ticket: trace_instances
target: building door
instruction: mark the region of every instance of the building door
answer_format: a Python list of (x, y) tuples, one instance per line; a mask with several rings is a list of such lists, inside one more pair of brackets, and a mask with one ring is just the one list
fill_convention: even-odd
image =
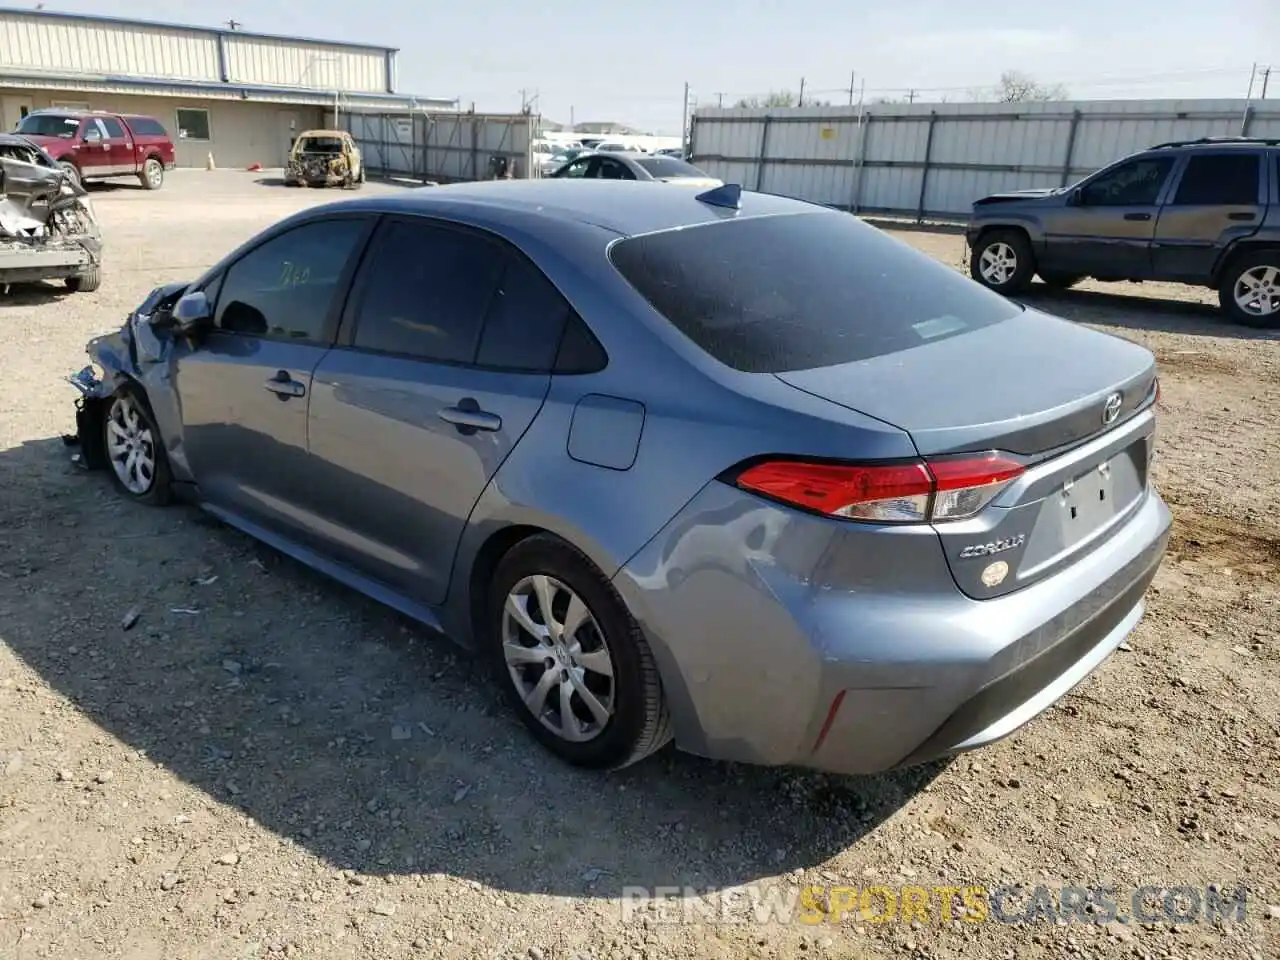
[(22, 96), (6, 96), (0, 98), (0, 131), (12, 131), (33, 109), (33, 98)]
[(302, 131), (300, 116), (297, 111), (280, 110), (278, 116), (281, 144), (280, 166), (287, 166), (288, 157), (294, 141)]

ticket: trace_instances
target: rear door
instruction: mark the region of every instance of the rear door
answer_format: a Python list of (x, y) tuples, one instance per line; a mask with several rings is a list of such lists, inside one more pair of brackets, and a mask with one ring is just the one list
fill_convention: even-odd
[(107, 147), (107, 165), (112, 175), (131, 175), (137, 172), (134, 144), (131, 134), (118, 118), (112, 117), (101, 117), (98, 121), (103, 130)]
[(317, 522), (309, 533), (318, 549), (403, 594), (427, 603), (440, 603), (446, 595), (455, 549), (475, 502), (542, 407), (568, 306), (543, 274), (517, 251), (487, 234), (423, 218), (388, 218), (379, 228), (353, 288), (339, 343), (316, 368), (310, 409), (308, 489)]
[(1216, 152), (1191, 152), (1173, 186), (1169, 200), (1161, 209), (1154, 237), (1153, 256), (1156, 273), (1163, 277), (1191, 282), (1208, 278), (1220, 253), (1234, 240), (1252, 235), (1261, 224), (1268, 200), (1263, 153), (1256, 150), (1239, 149)]
[(1113, 166), (1082, 185), (1075, 201), (1054, 210), (1046, 219), (1046, 246), (1040, 264), (1055, 271), (1121, 279), (1147, 277), (1152, 269), (1151, 246), (1160, 209), (1175, 163), (1175, 157), (1171, 154), (1139, 157)]
[(307, 410), (311, 395), (312, 372), (333, 342), (343, 293), (372, 221), (364, 216), (338, 216), (304, 223), (267, 239), (228, 267), (214, 293), (215, 327), (195, 349), (177, 359), (174, 381), (182, 409), (185, 451), (203, 499), (212, 506), (293, 539), (311, 521), (305, 510), (307, 471)]

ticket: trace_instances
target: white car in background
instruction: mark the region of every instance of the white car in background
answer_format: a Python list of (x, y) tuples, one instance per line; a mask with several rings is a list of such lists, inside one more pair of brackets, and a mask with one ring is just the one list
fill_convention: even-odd
[(668, 183), (707, 189), (720, 186), (723, 182), (682, 159), (631, 152), (597, 152), (585, 153), (547, 175), (554, 178), (636, 180)]

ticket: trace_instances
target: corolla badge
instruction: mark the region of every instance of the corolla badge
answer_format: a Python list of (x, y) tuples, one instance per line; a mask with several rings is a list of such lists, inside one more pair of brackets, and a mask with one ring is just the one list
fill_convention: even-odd
[(959, 558), (964, 559), (987, 556), (1005, 552), (1021, 546), (1026, 542), (1026, 534), (1019, 534), (1015, 536), (984, 543), (974, 544), (962, 549), (959, 554)]
[(1108, 396), (1104, 403), (1102, 411), (1102, 421), (1103, 425), (1109, 425), (1116, 420), (1120, 412), (1122, 404), (1122, 393), (1116, 392)]

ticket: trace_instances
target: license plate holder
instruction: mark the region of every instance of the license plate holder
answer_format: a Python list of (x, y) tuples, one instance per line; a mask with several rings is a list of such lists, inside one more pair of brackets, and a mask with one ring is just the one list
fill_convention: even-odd
[(1111, 520), (1123, 505), (1117, 503), (1112, 461), (1108, 460), (1067, 482), (1057, 496), (1063, 546), (1068, 547), (1075, 545)]

